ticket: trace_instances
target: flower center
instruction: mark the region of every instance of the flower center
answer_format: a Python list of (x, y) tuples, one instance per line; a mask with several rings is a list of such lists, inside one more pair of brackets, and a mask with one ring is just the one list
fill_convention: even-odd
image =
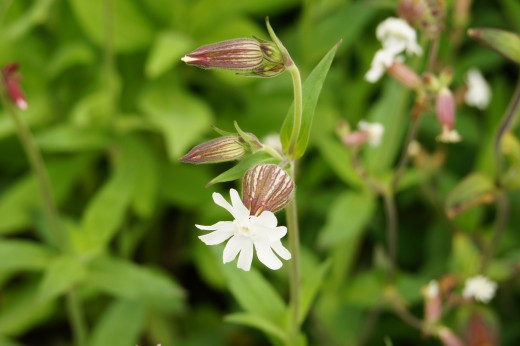
[(249, 238), (255, 238), (256, 235), (255, 234), (252, 229), (251, 229), (249, 224), (243, 224), (236, 222), (236, 235), (237, 235)]

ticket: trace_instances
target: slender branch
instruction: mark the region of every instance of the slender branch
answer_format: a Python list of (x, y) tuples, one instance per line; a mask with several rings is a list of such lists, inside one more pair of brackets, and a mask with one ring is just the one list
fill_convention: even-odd
[(394, 198), (393, 192), (390, 191), (382, 194), (384, 200), (385, 210), (387, 222), (387, 233), (388, 251), (390, 259), (391, 265), (389, 274), (391, 283), (395, 280), (395, 275), (397, 264), (396, 260), (397, 252), (397, 229), (398, 219), (396, 206)]
[(381, 307), (378, 303), (378, 305), (371, 309), (367, 318), (365, 318), (365, 322), (361, 330), (360, 335), (358, 339), (357, 346), (363, 346), (367, 343), (376, 324), (381, 314)]
[(393, 304), (393, 311), (406, 323), (412, 327), (413, 327), (421, 331), (425, 330), (424, 329), (424, 326), (423, 321), (418, 318), (415, 316), (408, 310), (404, 307)]
[(297, 143), (301, 128), (303, 108), (303, 91), (300, 73), (296, 65), (292, 62), (287, 68), (291, 75), (293, 83), (294, 95), (294, 113), (293, 126), (290, 138), (288, 150), (289, 156), (293, 155), (296, 149)]
[(440, 39), (439, 35), (435, 35), (435, 36), (436, 37), (432, 38), (428, 56), (427, 67), (428, 71), (434, 72), (433, 71), (436, 61), (439, 47)]
[(396, 190), (401, 179), (405, 168), (408, 163), (410, 157), (409, 152), (409, 148), (410, 144), (414, 141), (417, 136), (418, 128), (419, 130), (419, 125), (420, 117), (412, 118), (412, 123), (405, 141), (400, 159), (390, 185), (392, 191)]
[[(300, 267), (300, 249), (299, 232), (296, 199), (294, 195), (292, 200), (288, 205), (286, 209), (286, 214), (289, 238), (289, 246), (292, 256), (290, 270), (290, 300), (291, 314), (289, 334), (287, 340), (287, 346), (296, 345), (299, 336), (300, 324), (300, 284), (301, 280)], [(290, 174), (294, 180), (295, 172), (294, 162), (290, 166)]]
[(107, 94), (106, 92), (109, 116), (113, 115), (115, 108), (114, 102), (115, 98), (115, 68), (114, 45), (114, 40), (113, 38), (114, 34), (113, 11), (113, 0), (104, 0), (104, 46), (104, 65)]

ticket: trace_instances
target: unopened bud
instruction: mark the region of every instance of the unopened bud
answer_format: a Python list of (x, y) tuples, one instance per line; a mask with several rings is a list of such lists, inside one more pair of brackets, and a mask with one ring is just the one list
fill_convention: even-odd
[(245, 206), (249, 208), (251, 215), (258, 215), (265, 210), (275, 212), (286, 206), (293, 196), (294, 186), (294, 182), (288, 173), (275, 164), (259, 164), (247, 171), (243, 179), (243, 201)]
[(455, 104), (454, 100), (453, 95), (449, 89), (444, 88), (437, 94), (436, 103), (436, 114), (439, 122), (442, 127), (447, 127), (451, 130), (454, 126), (455, 118)]
[(12, 63), (5, 66), (2, 71), (2, 76), (4, 87), (11, 102), (13, 102), (19, 109), (24, 110), (28, 108), (28, 105), (19, 83), (20, 77), (17, 72), (19, 67), (17, 63)]
[(503, 56), (519, 64), (520, 64), (520, 35), (512, 32), (497, 29), (485, 28), (468, 29), (468, 35), (480, 43), (494, 50)]
[(441, 315), (442, 311), (441, 295), (440, 294), (439, 284), (436, 280), (432, 280), (423, 290), (422, 292), (425, 300), (424, 305), (424, 313), (426, 321), (433, 323), (438, 321)]
[(366, 131), (355, 131), (344, 135), (341, 138), (343, 143), (348, 147), (349, 147), (353, 148), (358, 147), (366, 143), (369, 139), (369, 133)]
[(198, 145), (192, 149), (185, 155), (179, 159), (182, 162), (196, 164), (204, 164), (226, 162), (240, 159), (247, 152), (244, 144), (238, 136), (223, 136)]
[(421, 85), (421, 78), (412, 70), (402, 63), (398, 61), (394, 61), (394, 63), (387, 69), (387, 73), (391, 75), (395, 79), (404, 86), (411, 89), (418, 89)]
[(460, 338), (454, 334), (451, 330), (446, 327), (440, 327), (438, 331), (438, 336), (444, 346), (464, 346), (464, 345)]
[(248, 76), (271, 77), (275, 76), (281, 73), (285, 70), (282, 54), (273, 42), (266, 41), (255, 38), (243, 38), (225, 41), (203, 46), (188, 54), (181, 59), (187, 64), (206, 69), (218, 69), (235, 71), (239, 74)]

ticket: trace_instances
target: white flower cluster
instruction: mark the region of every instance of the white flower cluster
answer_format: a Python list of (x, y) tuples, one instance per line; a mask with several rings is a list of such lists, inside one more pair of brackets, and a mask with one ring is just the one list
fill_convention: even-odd
[(475, 107), (482, 110), (488, 107), (491, 97), (491, 91), (490, 87), (485, 79), (481, 73), (478, 69), (472, 69), (467, 72), (466, 79), (467, 90), (465, 94), (465, 101), (467, 105)]
[(466, 280), (462, 295), (465, 298), (470, 299), (472, 298), (476, 300), (484, 303), (488, 303), (494, 296), (497, 288), (497, 284), (493, 281), (486, 277), (482, 275), (477, 275)]
[(415, 30), (404, 20), (400, 18), (390, 17), (379, 24), (376, 30), (376, 36), (382, 44), (382, 48), (376, 52), (372, 61), (370, 70), (365, 75), (366, 80), (373, 83), (379, 80), (386, 70), (396, 61), (401, 60), (400, 54), (405, 52), (409, 55), (422, 55), (422, 50), (417, 41), (417, 36)]
[(380, 145), (382, 137), (384, 133), (384, 127), (382, 124), (378, 123), (371, 123), (364, 121), (360, 121), (358, 124), (358, 128), (362, 131), (366, 132), (368, 135), (368, 140), (371, 146), (376, 147)]

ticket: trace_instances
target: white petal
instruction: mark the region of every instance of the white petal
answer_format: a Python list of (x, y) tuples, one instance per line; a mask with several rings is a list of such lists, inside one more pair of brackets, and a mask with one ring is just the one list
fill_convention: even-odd
[(292, 258), (291, 254), (288, 249), (285, 248), (280, 241), (275, 241), (277, 242), (273, 242), (270, 244), (272, 249), (282, 258), (286, 260), (288, 260)]
[(266, 241), (255, 241), (254, 243), (257, 255), (259, 260), (270, 269), (274, 270), (281, 269), (282, 263), (274, 253), (269, 245)]
[(215, 192), (215, 193), (212, 194), (213, 199), (215, 203), (216, 204), (222, 207), (228, 211), (229, 213), (233, 215), (233, 208), (225, 199), (220, 193)]
[(251, 219), (252, 223), (256, 224), (260, 224), (266, 227), (276, 227), (277, 225), (277, 219), (273, 212), (269, 211), (265, 211), (256, 217), (252, 217)]
[(233, 209), (233, 213), (232, 213), (236, 220), (240, 222), (243, 222), (249, 219), (250, 214), (249, 210), (243, 203), (238, 193), (235, 189), (230, 189), (231, 202), (232, 202)]
[(284, 226), (280, 226), (273, 228), (264, 227), (260, 226), (255, 226), (255, 233), (257, 236), (261, 236), (261, 239), (266, 239), (270, 242), (278, 241), (279, 240), (284, 237), (287, 233), (287, 228)]
[(202, 236), (199, 236), (199, 239), (205, 243), (207, 245), (214, 245), (222, 243), (233, 235), (233, 232), (231, 232), (227, 230), (218, 230)]
[(241, 241), (241, 237), (234, 236), (227, 243), (223, 253), (223, 264), (228, 263), (234, 260), (238, 254), (242, 249), (242, 246), (243, 242)]
[(243, 240), (241, 240), (241, 251), (238, 260), (237, 267), (243, 270), (248, 271), (250, 270), (253, 257), (253, 242), (248, 239), (244, 238), (239, 238)]
[(219, 230), (223, 229), (228, 230), (234, 230), (234, 226), (233, 222), (229, 221), (220, 221), (215, 224), (210, 226), (198, 225), (196, 224), (195, 226), (200, 229), (203, 230)]

